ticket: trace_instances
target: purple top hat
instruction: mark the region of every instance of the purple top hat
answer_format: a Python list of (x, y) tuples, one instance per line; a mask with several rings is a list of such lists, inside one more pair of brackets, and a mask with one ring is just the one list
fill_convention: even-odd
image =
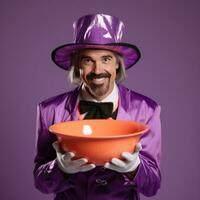
[(131, 67), (139, 60), (140, 56), (140, 52), (138, 48), (134, 45), (126, 43), (122, 43), (121, 40), (123, 34), (124, 28), (124, 23), (117, 18), (113, 16), (102, 14), (92, 14), (88, 15), (82, 17), (75, 21), (73, 25), (74, 31), (74, 43), (67, 44), (60, 46), (53, 50), (52, 55), (52, 59), (55, 63), (57, 65), (65, 70), (69, 70), (71, 65), (71, 59), (74, 53), (82, 49), (104, 49), (113, 51), (118, 53), (122, 55), (124, 59), (125, 68), (127, 69)]

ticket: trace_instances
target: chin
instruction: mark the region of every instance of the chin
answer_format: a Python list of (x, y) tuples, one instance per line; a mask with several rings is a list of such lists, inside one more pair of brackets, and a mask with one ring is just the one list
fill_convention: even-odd
[(88, 87), (89, 91), (93, 97), (97, 98), (101, 98), (107, 96), (107, 95), (109, 92), (109, 88), (108, 86), (104, 86), (104, 84), (98, 85), (94, 84), (96, 85), (92, 84), (94, 85)]

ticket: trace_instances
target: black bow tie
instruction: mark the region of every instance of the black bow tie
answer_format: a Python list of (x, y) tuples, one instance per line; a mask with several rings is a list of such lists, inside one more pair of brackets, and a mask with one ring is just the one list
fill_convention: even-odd
[(79, 109), (80, 107), (80, 114), (86, 113), (84, 119), (106, 119), (111, 117), (116, 119), (116, 116), (117, 112), (112, 113), (113, 109), (113, 103), (109, 102), (104, 102), (100, 103), (89, 101), (80, 100)]

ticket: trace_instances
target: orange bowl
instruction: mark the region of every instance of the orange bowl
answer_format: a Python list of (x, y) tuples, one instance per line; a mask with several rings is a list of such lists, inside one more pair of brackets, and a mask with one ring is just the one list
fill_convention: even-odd
[(139, 142), (141, 134), (145, 133), (148, 129), (147, 125), (140, 123), (131, 121), (121, 120), (114, 120), (98, 119), (96, 120), (86, 120), (70, 121), (58, 123), (53, 125), (49, 127), (49, 131), (57, 136), (59, 142), (61, 146), (64, 151), (70, 151), (75, 152), (76, 158), (80, 158), (84, 157), (88, 159), (90, 163), (93, 163), (102, 165), (106, 162), (110, 161), (114, 157), (121, 158), (121, 153), (125, 151), (128, 152), (133, 152), (135, 148), (135, 145)]

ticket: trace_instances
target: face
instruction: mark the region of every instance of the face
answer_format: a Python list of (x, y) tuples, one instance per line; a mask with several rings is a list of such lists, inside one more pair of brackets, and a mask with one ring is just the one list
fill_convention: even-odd
[(82, 79), (85, 84), (88, 91), (95, 99), (100, 100), (101, 100), (107, 96), (111, 93), (114, 86), (116, 75), (116, 70), (118, 67), (117, 61), (115, 56), (113, 52), (108, 50), (97, 50), (87, 49), (80, 52), (80, 57), (79, 64), (80, 74)]

